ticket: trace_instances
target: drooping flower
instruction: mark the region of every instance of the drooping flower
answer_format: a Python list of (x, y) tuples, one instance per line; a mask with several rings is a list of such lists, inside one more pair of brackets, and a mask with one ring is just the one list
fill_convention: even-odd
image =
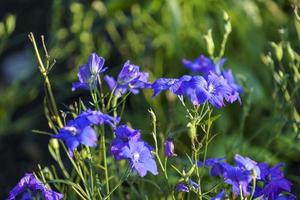
[(225, 196), (225, 191), (223, 190), (215, 196), (210, 199), (212, 200), (223, 200)]
[(59, 130), (58, 134), (54, 135), (53, 134), (53, 138), (62, 139), (66, 144), (68, 148), (70, 154), (72, 155), (72, 151), (78, 147), (81, 144), (92, 147), (95, 147), (97, 144), (97, 135), (95, 131), (92, 127), (92, 125), (108, 124), (109, 125), (113, 127), (115, 126), (113, 125), (119, 123), (120, 118), (115, 118), (110, 116), (106, 114), (104, 114), (99, 111), (86, 110), (88, 111), (81, 112), (75, 119), (68, 121), (68, 122), (64, 127)]
[(176, 190), (179, 192), (189, 192), (189, 188), (188, 187), (185, 183), (181, 182), (178, 184), (177, 183)]
[(98, 75), (106, 70), (108, 68), (103, 68), (105, 60), (101, 57), (94, 53), (93, 53), (89, 56), (88, 61), (88, 63), (84, 65), (80, 66), (79, 70), (78, 75), (79, 82), (77, 82), (73, 83), (72, 87), (72, 91), (79, 89), (89, 90), (91, 85), (92, 86), (94, 87), (96, 84), (98, 79)]
[(153, 175), (157, 175), (158, 173), (156, 163), (149, 147), (145, 142), (141, 141), (135, 141), (129, 140), (127, 145), (122, 148), (122, 156), (130, 161), (131, 167), (131, 168), (139, 174), (139, 176), (144, 177), (147, 173), (148, 171), (152, 173)]
[(63, 195), (52, 190), (48, 188), (44, 185), (37, 179), (35, 177), (32, 173), (27, 173), (19, 182), (10, 192), (8, 197), (7, 200), (14, 200), (20, 198), (20, 197), (25, 200), (26, 199), (28, 200), (33, 198), (39, 196), (43, 197), (43, 199), (48, 200), (59, 200), (63, 198)]
[(125, 158), (122, 152), (123, 146), (124, 148), (127, 144), (128, 145), (129, 140), (134, 141), (141, 141), (141, 135), (139, 130), (135, 130), (131, 128), (126, 125), (119, 125), (114, 131), (116, 136), (117, 137), (112, 140), (110, 149), (111, 153), (115, 158), (116, 160), (125, 159)]
[(104, 79), (112, 92), (113, 91), (115, 95), (119, 97), (120, 96), (126, 93), (127, 91), (128, 90), (134, 94), (138, 94), (140, 89), (148, 88), (152, 85), (148, 82), (149, 74), (145, 72), (140, 72), (140, 70), (139, 66), (131, 64), (128, 60), (124, 65), (121, 71), (118, 76), (117, 80), (110, 76), (106, 75)]
[(169, 157), (176, 156), (176, 153), (174, 151), (174, 144), (172, 139), (168, 138), (164, 143), (164, 150), (165, 156)]

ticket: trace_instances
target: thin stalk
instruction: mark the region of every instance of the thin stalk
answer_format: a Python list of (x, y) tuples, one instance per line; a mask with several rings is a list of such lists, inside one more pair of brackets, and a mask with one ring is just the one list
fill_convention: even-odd
[[(106, 148), (105, 139), (104, 128), (101, 136), (102, 147), (103, 151), (103, 159), (104, 165), (105, 177), (106, 189), (106, 193), (109, 194), (110, 194), (109, 180), (108, 171), (107, 165), (106, 150)], [(109, 195), (107, 199), (110, 199)]]
[(243, 186), (239, 185), (240, 195), (240, 199), (243, 200), (244, 199), (243, 194), (242, 187)]

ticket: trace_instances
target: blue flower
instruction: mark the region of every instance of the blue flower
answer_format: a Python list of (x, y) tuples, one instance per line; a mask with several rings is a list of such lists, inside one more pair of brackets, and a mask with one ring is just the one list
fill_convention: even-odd
[(168, 138), (164, 143), (164, 150), (165, 156), (169, 157), (176, 156), (175, 152), (174, 151), (174, 144), (172, 139)]
[(231, 92), (231, 88), (226, 82), (224, 78), (214, 73), (210, 73), (206, 78), (199, 76), (188, 76), (186, 75), (182, 77), (177, 81), (174, 84), (170, 89), (174, 94), (180, 95), (184, 95), (189, 97), (191, 101), (194, 105), (201, 105), (207, 101), (215, 107), (219, 108), (224, 106), (224, 99), (226, 95)]
[(247, 157), (242, 157), (241, 155), (237, 154), (234, 156), (234, 160), (236, 164), (236, 165), (242, 169), (248, 170), (253, 172), (256, 178), (256, 179), (260, 179), (260, 169), (257, 163), (257, 162), (254, 161)]
[(225, 191), (223, 190), (215, 196), (210, 199), (213, 200), (220, 200), (224, 199), (225, 195)]
[(185, 183), (181, 182), (178, 184), (177, 183), (176, 190), (179, 192), (189, 192), (189, 188), (188, 187)]
[(237, 99), (241, 104), (241, 100), (239, 94), (241, 94), (243, 91), (242, 87), (237, 84), (231, 70), (229, 69), (227, 69), (222, 72), (222, 76), (224, 77), (228, 84), (231, 88), (231, 92), (227, 93), (225, 96), (225, 98), (228, 103), (232, 103), (236, 101)]
[(280, 163), (272, 167), (269, 167), (268, 164), (264, 163), (260, 163), (258, 166), (260, 167), (261, 173), (261, 180), (264, 184), (262, 188), (258, 188), (258, 192), (256, 193), (256, 197), (261, 197), (272, 200), (283, 199), (293, 199), (293, 195), (290, 195), (286, 196), (280, 194), (283, 192), (291, 192), (291, 188), (292, 184), (288, 180), (284, 178), (284, 174), (283, 173), (280, 169), (283, 165), (283, 163)]
[(232, 190), (235, 195), (239, 195), (240, 193), (240, 186), (242, 189), (243, 195), (246, 196), (250, 195), (250, 192), (248, 191), (248, 187), (252, 180), (251, 171), (241, 169), (241, 168), (228, 165), (225, 169), (223, 175), (225, 182), (226, 183), (232, 186)]
[(124, 65), (121, 71), (118, 76), (117, 80), (110, 76), (106, 75), (104, 78), (110, 90), (113, 91), (116, 96), (119, 97), (127, 92), (127, 90), (128, 90), (134, 94), (138, 94), (140, 89), (148, 88), (152, 85), (148, 82), (149, 74), (145, 72), (140, 72), (140, 70), (139, 66), (131, 64), (128, 60)]
[(7, 200), (12, 200), (19, 199), (17, 198), (21, 197), (21, 199), (26, 200), (33, 199), (33, 197), (37, 197), (39, 195), (43, 197), (43, 199), (48, 200), (59, 200), (63, 198), (63, 195), (49, 189), (44, 185), (37, 179), (35, 177), (32, 173), (27, 173), (19, 182), (10, 192), (8, 197)]
[(262, 196), (267, 199), (272, 200), (274, 200), (278, 198), (282, 192), (290, 192), (291, 190), (291, 186), (292, 184), (287, 180), (283, 178), (280, 179), (270, 180), (262, 189), (259, 193), (258, 196)]
[(227, 100), (232, 93), (232, 89), (223, 76), (212, 72), (210, 72), (206, 77), (198, 76), (191, 76), (185, 75), (178, 79), (165, 79), (163, 78), (159, 79), (152, 84), (152, 88), (154, 91), (153, 96), (155, 96), (163, 90), (169, 90), (175, 94), (181, 96), (185, 96), (189, 98), (193, 105), (199, 105), (203, 104), (207, 101), (215, 107), (219, 108), (225, 106), (224, 99)]
[(81, 144), (92, 147), (95, 147), (97, 144), (97, 135), (95, 131), (91, 126), (94, 125), (107, 124), (113, 127), (115, 126), (113, 125), (119, 123), (120, 118), (115, 118), (110, 116), (106, 114), (104, 114), (99, 111), (97, 111), (87, 110), (78, 115), (75, 119), (68, 121), (68, 122), (64, 127), (59, 130), (58, 134), (52, 136), (53, 138), (62, 139), (66, 144), (68, 148), (70, 155), (72, 155), (72, 151), (78, 147)]
[(112, 141), (110, 150), (112, 155), (118, 160), (124, 159), (129, 160), (132, 169), (138, 173), (142, 177), (146, 175), (148, 171), (155, 175), (159, 174), (158, 173), (156, 164), (153, 156), (151, 152), (153, 149), (152, 147), (141, 139), (141, 135), (139, 130), (135, 130), (131, 128), (126, 125), (120, 125), (115, 130), (116, 139), (115, 137)]
[(223, 176), (224, 171), (225, 169), (228, 165), (229, 164), (225, 163), (225, 158), (210, 158), (205, 161), (205, 164), (202, 163), (204, 162), (198, 161), (197, 165), (200, 167), (204, 166), (208, 166), (212, 168), (211, 169), (210, 172), (211, 176)]
[(94, 87), (95, 87), (98, 79), (98, 75), (106, 70), (108, 68), (103, 68), (105, 60), (101, 57), (94, 53), (93, 53), (89, 56), (88, 61), (88, 63), (84, 65), (80, 66), (79, 70), (78, 75), (79, 82), (77, 82), (73, 83), (72, 87), (72, 91), (79, 89), (89, 90), (91, 86)]
[(149, 145), (142, 141), (138, 141), (128, 140), (128, 145), (123, 147), (122, 150), (122, 156), (130, 161), (131, 167), (131, 168), (139, 174), (139, 176), (144, 177), (147, 173), (148, 171), (152, 173), (153, 175), (157, 175), (158, 173), (156, 163), (149, 147)]
[(154, 91), (152, 97), (154, 97), (158, 95), (161, 91), (165, 90), (169, 90), (169, 88), (179, 79), (169, 78), (160, 78), (156, 80), (151, 86), (151, 87)]
[(187, 68), (194, 72), (198, 72), (202, 73), (207, 74), (211, 71), (215, 72), (216, 70), (216, 68), (213, 61), (209, 58), (203, 55), (200, 55), (198, 58), (193, 61), (192, 61), (185, 59), (182, 60), (183, 65)]
[[(231, 90), (228, 90), (223, 94), (225, 99), (228, 103), (232, 103), (236, 101), (237, 99), (241, 104), (241, 100), (239, 95), (243, 92), (243, 90), (236, 82), (231, 70), (230, 69), (226, 69), (222, 70), (222, 68), (226, 60), (226, 59), (223, 58), (219, 60), (216, 64), (210, 58), (203, 56), (205, 55), (199, 55), (201, 56), (194, 61), (189, 61), (185, 59), (183, 59), (183, 64), (192, 71), (201, 73), (205, 78), (207, 81), (207, 76), (208, 76), (212, 73), (222, 77), (225, 81), (230, 89)], [(219, 101), (221, 100), (216, 100)]]
[(123, 147), (127, 146), (129, 141), (129, 140), (134, 141), (141, 141), (141, 135), (139, 130), (135, 130), (131, 128), (126, 125), (120, 125), (122, 126), (118, 126), (114, 131), (116, 136), (117, 137), (112, 140), (110, 149), (111, 153), (115, 158), (116, 160), (125, 159), (125, 158), (122, 152)]

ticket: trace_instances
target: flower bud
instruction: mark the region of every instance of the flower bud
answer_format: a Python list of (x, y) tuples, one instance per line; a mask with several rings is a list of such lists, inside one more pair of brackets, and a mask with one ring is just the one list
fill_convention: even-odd
[(167, 139), (164, 143), (164, 148), (165, 156), (169, 157), (176, 156), (177, 156), (174, 152), (174, 145), (172, 140), (171, 139)]

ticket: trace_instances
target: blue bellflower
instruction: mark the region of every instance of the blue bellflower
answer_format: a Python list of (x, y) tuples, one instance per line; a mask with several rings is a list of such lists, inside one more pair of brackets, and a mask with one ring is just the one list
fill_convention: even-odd
[(131, 165), (131, 168), (139, 174), (139, 176), (144, 177), (147, 173), (148, 171), (152, 173), (153, 175), (157, 175), (158, 173), (156, 163), (149, 147), (145, 142), (141, 141), (135, 141), (129, 140), (128, 145), (122, 148), (122, 152), (123, 156), (129, 160)]
[(155, 175), (159, 174), (158, 173), (156, 163), (153, 156), (151, 152), (153, 149), (152, 147), (141, 139), (141, 135), (139, 130), (135, 130), (131, 128), (126, 125), (121, 125), (116, 128), (115, 131), (116, 138), (112, 140), (110, 149), (111, 153), (115, 158), (117, 160), (125, 159), (129, 161), (132, 169), (135, 171), (142, 177), (146, 175), (148, 171)]
[(113, 125), (119, 123), (120, 118), (115, 118), (110, 116), (106, 114), (104, 114), (99, 111), (96, 111), (88, 110), (79, 114), (75, 119), (68, 121), (68, 122), (64, 127), (59, 130), (58, 134), (51, 136), (54, 138), (61, 139), (67, 144), (65, 145), (69, 148), (68, 149), (71, 156), (74, 149), (75, 149), (81, 144), (92, 147), (95, 147), (97, 144), (97, 135), (95, 131), (92, 127), (92, 125), (108, 124), (109, 125), (113, 127), (115, 126)]
[(151, 86), (151, 87), (154, 91), (152, 97), (155, 97), (156, 96), (164, 90), (169, 90), (169, 88), (179, 79), (169, 78), (160, 78), (156, 80)]
[(115, 158), (116, 160), (125, 159), (126, 157), (125, 158), (122, 151), (123, 147), (124, 147), (128, 145), (129, 140), (134, 141), (141, 141), (141, 135), (139, 130), (135, 130), (131, 128), (126, 125), (120, 125), (114, 130), (116, 137), (112, 140), (110, 149), (111, 153)]
[(149, 74), (145, 72), (140, 72), (140, 70), (139, 66), (131, 64), (128, 60), (124, 65), (121, 71), (118, 76), (117, 80), (110, 76), (106, 75), (104, 78), (110, 90), (113, 91), (116, 96), (119, 97), (127, 92), (128, 90), (134, 94), (138, 94), (140, 89), (148, 88), (152, 85), (148, 82)]
[(22, 200), (30, 200), (37, 196), (42, 197), (46, 200), (59, 200), (63, 198), (63, 195), (54, 191), (50, 189), (49, 189), (44, 185), (37, 179), (35, 177), (32, 173), (27, 173), (19, 182), (10, 192), (8, 197), (7, 200), (13, 200), (18, 199), (21, 197)]
[(240, 186), (242, 189), (243, 195), (246, 196), (250, 195), (250, 190), (249, 192), (248, 187), (252, 180), (251, 171), (241, 169), (241, 168), (228, 165), (225, 169), (223, 175), (225, 182), (226, 183), (232, 186), (232, 191), (235, 195), (239, 195), (240, 193)]
[(88, 59), (88, 63), (84, 65), (80, 66), (79, 70), (78, 75), (79, 82), (76, 82), (72, 84), (72, 91), (79, 89), (89, 90), (91, 86), (94, 87), (95, 87), (98, 79), (98, 75), (106, 70), (108, 68), (103, 68), (105, 60), (101, 57), (94, 53), (92, 53), (89, 57)]
[[(239, 95), (243, 92), (243, 90), (236, 82), (231, 70), (229, 69), (222, 70), (222, 68), (226, 60), (223, 58), (219, 60), (216, 64), (210, 58), (203, 56), (205, 55), (199, 55), (201, 56), (194, 61), (189, 61), (185, 59), (183, 59), (183, 64), (189, 69), (194, 72), (197, 72), (202, 74), (207, 82), (211, 82), (210, 81), (208, 77), (210, 74), (214, 74), (219, 77), (220, 81), (223, 78), (226, 83), (226, 91), (223, 92), (221, 96), (217, 96), (213, 95), (212, 98), (213, 98), (211, 104), (215, 106), (216, 107), (222, 107), (223, 103), (222, 102), (224, 97), (227, 103), (232, 103), (238, 100), (241, 104), (241, 100)], [(211, 89), (208, 88), (206, 89), (211, 92), (212, 86)], [(212, 77), (212, 78), (216, 80), (216, 77)]]
[(284, 174), (283, 173), (280, 169), (283, 165), (284, 164), (280, 163), (272, 167), (269, 167), (269, 165), (265, 163), (259, 163), (258, 165), (261, 171), (261, 179), (260, 179), (264, 184), (263, 188), (259, 188), (258, 192), (256, 193), (256, 197), (261, 197), (264, 199), (276, 200), (279, 199), (292, 199), (295, 197), (292, 195), (282, 195), (282, 193), (287, 192), (291, 192), (291, 188), (292, 184), (288, 180), (284, 178)]
[(234, 162), (235, 160), (236, 165), (242, 169), (248, 170), (253, 172), (251, 173), (254, 174), (256, 179), (260, 179), (260, 169), (257, 163), (257, 162), (254, 161), (247, 157), (244, 157), (238, 154), (237, 153), (234, 157)]
[(239, 94), (241, 94), (243, 91), (242, 87), (237, 84), (231, 70), (229, 69), (227, 69), (222, 72), (222, 75), (227, 82), (230, 87), (231, 87), (231, 91), (225, 95), (225, 98), (227, 102), (232, 103), (238, 100), (241, 105), (241, 100)]
[(202, 163), (204, 162), (198, 161), (197, 165), (200, 167), (206, 166), (211, 167), (210, 171), (210, 175), (213, 176), (222, 176), (224, 172), (224, 171), (228, 164), (226, 163), (225, 162), (226, 159), (224, 158), (208, 158), (210, 159), (206, 159), (205, 164)]

